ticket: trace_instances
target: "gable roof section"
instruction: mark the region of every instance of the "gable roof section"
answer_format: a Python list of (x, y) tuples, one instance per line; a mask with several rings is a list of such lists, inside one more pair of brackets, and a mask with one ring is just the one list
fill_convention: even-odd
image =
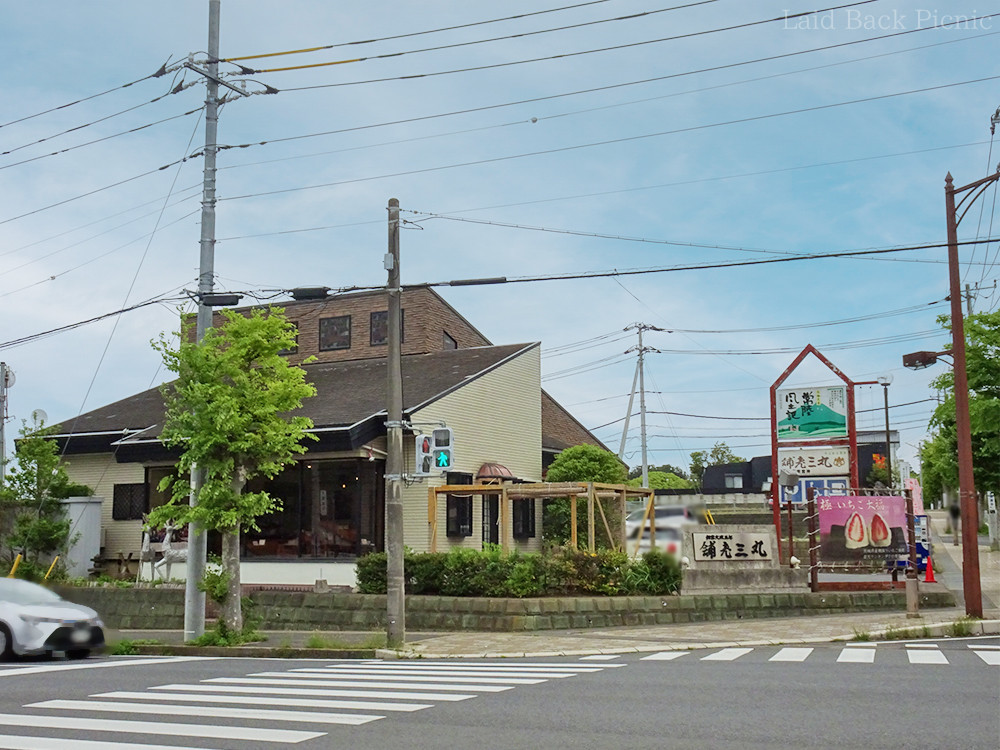
[(542, 442), (543, 452), (557, 453), (570, 447), (582, 444), (594, 445), (605, 450), (610, 450), (562, 406), (543, 390), (541, 394), (542, 402)]
[[(311, 445), (314, 449), (343, 450), (355, 447), (384, 432), (386, 404), (386, 358), (304, 365), (308, 380), (317, 387), (317, 395), (306, 400), (298, 413), (312, 418), (317, 433), (342, 433), (335, 438), (327, 438)], [(165, 409), (159, 388), (154, 388), (81, 415), (58, 426), (55, 437), (69, 454), (115, 451), (115, 443), (156, 445), (163, 425)], [(404, 414), (433, 402), (539, 345), (538, 343), (450, 350), (402, 357), (403, 402)], [(118, 449), (119, 460), (131, 452)]]

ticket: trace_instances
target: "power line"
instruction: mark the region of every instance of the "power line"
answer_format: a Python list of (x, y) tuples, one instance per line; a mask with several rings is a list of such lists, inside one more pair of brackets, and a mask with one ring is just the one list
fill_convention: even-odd
[(388, 36), (348, 42), (331, 44), (281, 52), (236, 57), (222, 58), (217, 62), (235, 62), (319, 51), (342, 47), (375, 43), (438, 33), (520, 19), (594, 5), (602, 4), (610, 0), (589, 0), (591, 1), (555, 8), (530, 12), (489, 20), (474, 22)]
[(769, 18), (756, 21), (649, 40), (586, 50), (527, 59), (427, 73), (405, 75), (365, 80), (286, 88), (281, 91), (298, 91), (342, 87), (393, 81), (435, 77), (459, 73), (480, 71), (554, 60), (572, 58), (586, 55), (632, 48), (648, 45), (698, 37), (711, 34), (742, 29), (779, 22), (786, 22), (792, 19), (821, 14), (872, 3), (878, 0), (860, 0), (853, 3)]
[(0, 128), (5, 127), (22, 122), (57, 111), (71, 107), (84, 102), (89, 101), (107, 94), (127, 88), (149, 79), (159, 77), (166, 75), (167, 71), (168, 60), (154, 73), (135, 80), (89, 96), (30, 115), (24, 116), (17, 119), (0, 124)]
[[(391, 58), (477, 45), (587, 27), (614, 22), (634, 20), (662, 13), (718, 2), (718, 0), (698, 0), (691, 3), (621, 16), (584, 22), (563, 26), (517, 33), (485, 39), (451, 43), (418, 49), (379, 54), (356, 58), (267, 69), (243, 69), (240, 74), (260, 74), (326, 67)], [(311, 49), (272, 54), (267, 56), (318, 51), (324, 48), (313, 48)], [(228, 58), (228, 63), (240, 59), (254, 59), (249, 57), (242, 58)]]
[(859, 104), (985, 82), (999, 79), (1000, 75), (981, 78), (874, 96), (845, 101), (747, 117), (644, 134), (504, 156), (418, 169), (367, 177), (349, 179), (326, 183), (265, 191), (228, 197), (219, 200), (237, 200), (325, 188), (357, 183), (474, 166), (479, 166), (506, 161), (638, 141), (652, 138), (710, 129), (730, 125), (741, 124)]
[[(660, 76), (550, 95), (429, 115), (413, 117), (373, 124), (264, 140), (233, 145), (219, 146), (220, 150), (227, 149), (243, 149), (277, 143), (409, 123), (473, 113), (573, 96), (599, 92), (722, 70), (850, 46), (943, 28), (958, 23), (953, 22), (872, 37), (732, 63)], [(945, 43), (965, 41), (995, 34), (1000, 32), (991, 32)], [(993, 14), (972, 20), (990, 19), (1000, 14)]]

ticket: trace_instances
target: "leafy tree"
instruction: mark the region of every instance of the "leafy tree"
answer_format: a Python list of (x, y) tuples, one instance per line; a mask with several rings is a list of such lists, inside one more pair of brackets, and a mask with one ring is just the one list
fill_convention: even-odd
[[(669, 464), (653, 466), (647, 467), (647, 475), (650, 475), (654, 472), (661, 472), (665, 474), (672, 474), (683, 480), (688, 480), (689, 476), (687, 471), (679, 467)], [(641, 467), (633, 467), (628, 474), (628, 479), (634, 479), (641, 476), (642, 471)]]
[[(288, 363), (278, 352), (295, 346), (295, 330), (278, 307), (268, 311), (254, 310), (246, 317), (234, 311), (223, 311), (224, 325), (209, 330), (199, 344), (185, 339), (175, 349), (162, 334), (153, 347), (162, 353), (165, 366), (179, 377), (161, 388), (167, 411), (161, 439), (166, 446), (181, 449), (176, 475), (162, 480), (160, 490), (170, 490), (171, 501), (150, 513), (151, 524), (158, 526), (194, 523), (204, 529), (222, 532), (222, 572), (228, 586), (222, 613), (223, 628), (230, 633), (243, 632), (243, 617), (240, 595), (240, 529), (257, 529), (257, 518), (280, 509), (280, 501), (264, 492), (244, 493), (246, 482), (258, 476), (274, 477), (304, 449), (302, 443), (313, 422), (304, 416), (290, 416), (316, 389), (305, 381), (305, 371)], [(203, 478), (195, 507), (189, 506), (190, 473), (196, 466)]]
[[(1000, 491), (1000, 311), (967, 315), (964, 324), (966, 343), (966, 368), (969, 390), (969, 406), (974, 478), (978, 491)], [(931, 417), (930, 426), (934, 433), (932, 439), (922, 446), (921, 455), (925, 493), (932, 497), (940, 495), (944, 488), (958, 488), (957, 445), (955, 418), (954, 371), (950, 368), (932, 382), (932, 387), (943, 391), (945, 398)], [(945, 329), (950, 330), (949, 316), (942, 316), (937, 320)]]
[[(624, 484), (626, 477), (626, 469), (615, 454), (592, 445), (577, 445), (563, 451), (548, 468), (544, 479), (549, 482), (593, 482), (613, 484)], [(571, 501), (568, 497), (546, 501), (543, 510), (543, 524), (546, 539), (558, 544), (565, 544), (571, 537)], [(586, 500), (577, 498), (577, 538), (586, 538), (587, 526)], [(603, 529), (603, 524), (598, 523), (596, 530), (596, 542), (603, 546), (613, 546)], [(614, 512), (606, 509), (609, 524), (615, 528), (617, 517)]]
[[(669, 473), (662, 471), (647, 471), (648, 483), (648, 488), (653, 489), (690, 489), (694, 487), (692, 482), (673, 473)], [(641, 487), (641, 476), (635, 478), (629, 479), (626, 484), (633, 487)]]
[(726, 444), (720, 441), (716, 443), (710, 451), (696, 451), (691, 453), (691, 459), (690, 472), (692, 480), (699, 488), (702, 484), (702, 478), (706, 467), (711, 466), (745, 462), (746, 459), (736, 456)]
[(89, 495), (93, 492), (87, 487), (70, 483), (64, 465), (60, 461), (58, 445), (48, 437), (54, 430), (42, 426), (30, 428), (23, 421), (16, 452), (16, 466), (8, 472), (0, 489), (0, 557), (8, 570), (19, 552), (24, 556), (16, 574), (29, 579), (42, 579), (53, 556), (65, 552), (70, 540), (70, 524), (61, 500), (72, 495)]

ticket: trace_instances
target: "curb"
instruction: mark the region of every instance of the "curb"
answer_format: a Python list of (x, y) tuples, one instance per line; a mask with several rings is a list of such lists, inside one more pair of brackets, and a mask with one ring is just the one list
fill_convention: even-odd
[(215, 658), (225, 657), (303, 659), (368, 659), (377, 658), (377, 649), (325, 649), (290, 647), (242, 646), (231, 647), (215, 646), (196, 646), (162, 644), (133, 646), (133, 653), (137, 655), (188, 656), (197, 656)]

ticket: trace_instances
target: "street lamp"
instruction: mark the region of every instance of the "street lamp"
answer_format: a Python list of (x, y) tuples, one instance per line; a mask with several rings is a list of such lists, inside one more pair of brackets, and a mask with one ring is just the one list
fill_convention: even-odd
[(888, 476), (888, 480), (887, 484), (891, 488), (893, 484), (890, 434), (889, 411), (888, 388), (892, 381), (892, 374), (886, 374), (877, 378), (879, 384), (883, 386), (884, 396), (885, 434), (886, 448), (886, 465)]

